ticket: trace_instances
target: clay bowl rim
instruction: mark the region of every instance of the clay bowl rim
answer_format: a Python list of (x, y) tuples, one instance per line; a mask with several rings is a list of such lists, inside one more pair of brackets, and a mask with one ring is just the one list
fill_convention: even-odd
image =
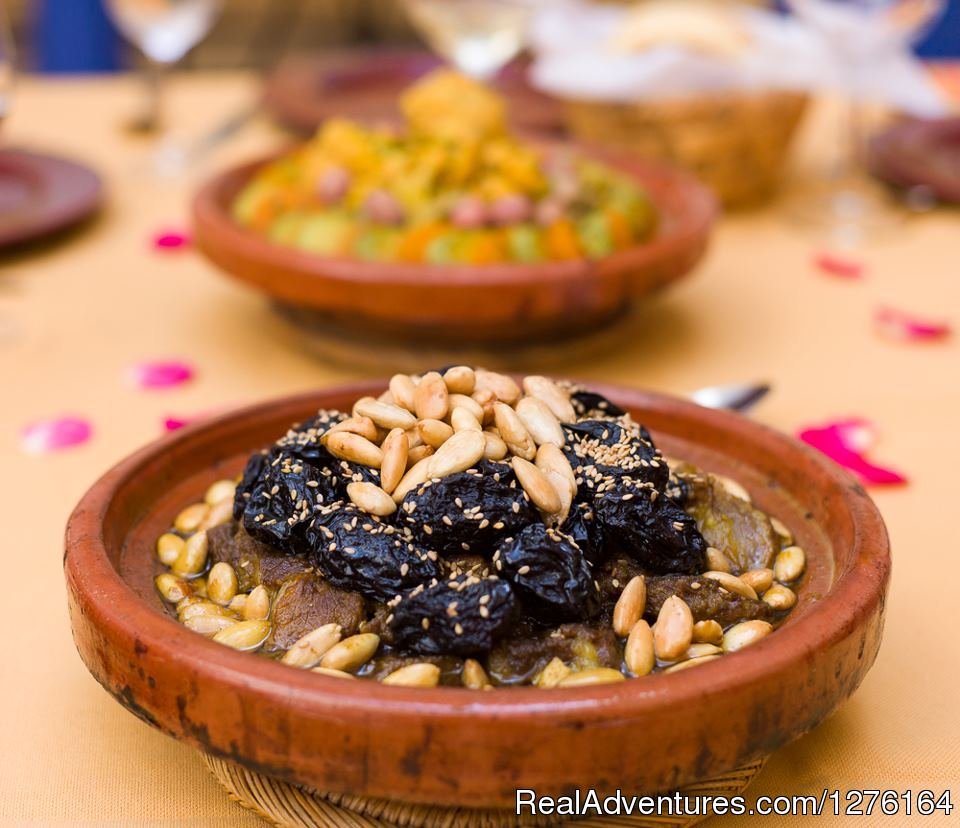
[(70, 517), (66, 532), (64, 565), (69, 582), (99, 609), (98, 623), (135, 636), (152, 650), (222, 687), (269, 696), (285, 706), (380, 714), (387, 708), (395, 720), (414, 719), (427, 715), (437, 720), (492, 716), (499, 720), (548, 714), (555, 722), (574, 721), (588, 709), (608, 720), (649, 715), (665, 705), (703, 702), (703, 695), (725, 695), (794, 664), (811, 650), (840, 641), (883, 600), (891, 567), (889, 539), (879, 511), (854, 478), (816, 451), (773, 429), (733, 413), (707, 409), (670, 396), (619, 386), (591, 383), (591, 388), (628, 408), (655, 406), (665, 414), (684, 413), (704, 419), (712, 426), (738, 433), (768, 448), (806, 456), (840, 489), (854, 529), (855, 564), (838, 578), (824, 596), (801, 617), (777, 630), (775, 634), (730, 657), (673, 674), (659, 674), (612, 684), (561, 690), (511, 686), (480, 694), (456, 687), (418, 688), (389, 687), (372, 681), (351, 682), (347, 693), (343, 680), (322, 676), (233, 650), (192, 632), (136, 594), (111, 563), (104, 542), (104, 522), (115, 493), (144, 466), (162, 456), (172, 445), (189, 442), (275, 408), (303, 406), (305, 410), (336, 394), (360, 396), (386, 388), (382, 381), (345, 385), (279, 398), (245, 407), (180, 430), (148, 444), (114, 466), (87, 491)]
[[(348, 283), (388, 284), (412, 288), (505, 287), (530, 287), (591, 279), (601, 275), (627, 275), (654, 262), (675, 258), (688, 249), (705, 245), (720, 209), (713, 193), (693, 176), (667, 163), (637, 159), (624, 152), (573, 142), (576, 153), (609, 164), (643, 184), (654, 177), (667, 177), (673, 189), (683, 192), (690, 211), (679, 220), (675, 210), (665, 215), (671, 220), (663, 236), (659, 228), (650, 240), (598, 259), (479, 265), (387, 262), (373, 262), (350, 258), (323, 256), (280, 245), (234, 222), (224, 204), (258, 169), (289, 152), (296, 144), (225, 169), (205, 181), (196, 192), (192, 204), (192, 219), (198, 246), (208, 258), (207, 247), (216, 236), (215, 247), (229, 246), (247, 260), (294, 272), (299, 276)], [(228, 269), (230, 275), (245, 282), (253, 281)], [(537, 141), (538, 146), (549, 147), (557, 142)], [(664, 208), (654, 200), (657, 210)]]

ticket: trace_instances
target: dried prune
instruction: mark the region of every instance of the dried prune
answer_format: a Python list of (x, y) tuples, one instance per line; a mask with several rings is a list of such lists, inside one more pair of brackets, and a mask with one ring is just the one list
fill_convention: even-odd
[(677, 595), (687, 603), (696, 621), (714, 619), (723, 627), (745, 620), (754, 619), (771, 620), (776, 613), (763, 601), (756, 600), (722, 589), (718, 582), (703, 577), (674, 575), (648, 577), (645, 616), (651, 620), (655, 620), (664, 601), (672, 595)]
[(651, 572), (693, 574), (704, 571), (706, 543), (698, 531), (694, 520), (672, 501), (649, 487), (624, 478), (617, 488), (603, 492), (593, 501), (603, 530), (604, 538), (611, 552), (618, 552), (630, 556)]
[(275, 447), (285, 450), (291, 455), (318, 468), (328, 467), (334, 459), (321, 443), (321, 439), (330, 428), (346, 418), (345, 414), (332, 410), (321, 410), (316, 416), (289, 429), (286, 434), (277, 441)]
[(495, 554), (493, 560), (497, 573), (511, 583), (524, 606), (533, 616), (547, 620), (584, 620), (599, 612), (599, 591), (594, 581), (590, 566), (580, 549), (571, 538), (538, 522), (528, 526), (514, 538), (504, 542)]
[(509, 463), (483, 461), (476, 468), (428, 482), (408, 493), (401, 506), (399, 520), (409, 527), (420, 542), (431, 546), (444, 555), (456, 555), (466, 552), (490, 556), (504, 538), (516, 535), (523, 527), (539, 519), (538, 513), (519, 484)]
[(441, 581), (414, 590), (395, 605), (391, 627), (396, 645), (414, 652), (429, 654), (475, 655), (488, 652), (496, 640), (505, 633), (515, 616), (517, 603), (513, 590), (507, 581), (494, 577), (461, 576), (454, 579)]
[(666, 485), (669, 474), (668, 466), (653, 444), (646, 430), (632, 422), (627, 416), (615, 419), (591, 419), (563, 425), (566, 437), (565, 453), (580, 484), (578, 494), (579, 499), (588, 500), (592, 495), (617, 485), (620, 480), (627, 478), (650, 483), (661, 492)]
[(626, 411), (602, 395), (582, 388), (577, 388), (571, 392), (570, 400), (579, 419), (584, 419), (600, 417), (616, 417), (624, 415)]
[(307, 550), (304, 531), (317, 506), (335, 502), (339, 496), (328, 473), (308, 464), (280, 449), (274, 449), (265, 455), (256, 455), (249, 461), (243, 480), (236, 493), (235, 508), (241, 507), (241, 521), (248, 534), (259, 541), (287, 554), (305, 554)]
[(591, 564), (597, 564), (606, 558), (607, 548), (604, 542), (601, 526), (592, 503), (575, 503), (572, 508), (566, 520), (560, 527), (560, 531), (572, 538)]
[(408, 530), (392, 525), (349, 504), (339, 504), (319, 510), (306, 532), (313, 562), (329, 581), (336, 586), (355, 590), (370, 598), (388, 600), (440, 575), (436, 553), (423, 549)]

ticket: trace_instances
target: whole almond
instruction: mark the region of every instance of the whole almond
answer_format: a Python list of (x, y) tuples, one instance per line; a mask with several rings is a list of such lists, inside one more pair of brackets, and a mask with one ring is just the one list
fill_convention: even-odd
[(429, 463), (432, 458), (428, 456), (418, 461), (408, 469), (395, 488), (392, 493), (392, 497), (395, 503), (401, 502), (410, 491), (424, 483), (428, 478), (428, 471)]
[(476, 465), (483, 458), (486, 442), (481, 432), (470, 430), (454, 433), (428, 460), (429, 465), (428, 472), (429, 477), (443, 477), (466, 470)]
[(732, 571), (732, 566), (730, 561), (724, 553), (713, 547), (707, 547), (706, 552), (707, 565), (711, 571), (717, 571), (729, 573)]
[(718, 571), (707, 571), (702, 574), (702, 577), (715, 581), (726, 590), (754, 600), (758, 597), (756, 591), (748, 584), (738, 577), (726, 572)]
[(482, 405), (470, 396), (451, 393), (448, 399), (450, 411), (452, 411), (459, 407), (466, 408), (478, 421), (482, 421), (484, 417), (484, 409)]
[(787, 583), (797, 580), (802, 574), (806, 565), (805, 552), (800, 546), (789, 546), (777, 554), (773, 567), (776, 580), (782, 583)]
[(536, 445), (523, 423), (513, 408), (502, 402), (496, 402), (493, 407), (496, 426), (502, 438), (512, 453), (526, 460), (533, 460), (536, 455)]
[(318, 664), (324, 655), (341, 640), (342, 630), (341, 625), (334, 623), (328, 623), (308, 632), (295, 642), (284, 654), (281, 659), (283, 663), (305, 669), (311, 668)]
[(692, 639), (694, 643), (705, 643), (718, 645), (722, 644), (723, 638), (723, 630), (720, 624), (712, 619), (695, 622), (693, 630), (693, 637)]
[(388, 493), (392, 493), (406, 471), (409, 449), (407, 433), (399, 428), (390, 430), (381, 447), (383, 457), (381, 465), (381, 487)]
[(557, 446), (550, 443), (545, 443), (538, 448), (536, 456), (536, 466), (546, 473), (556, 473), (565, 479), (575, 494), (577, 489), (576, 477), (570, 464), (562, 450)]
[(464, 686), (473, 689), (483, 689), (491, 686), (489, 679), (484, 669), (480, 663), (474, 659), (469, 658), (464, 661), (461, 677), (462, 682)]
[(622, 637), (628, 636), (636, 624), (642, 617), (646, 603), (646, 583), (643, 575), (637, 575), (630, 580), (622, 591), (614, 607), (612, 624), (615, 633)]
[(503, 460), (507, 455), (509, 450), (505, 442), (500, 438), (499, 434), (488, 430), (484, 431), (485, 445), (484, 457), (489, 460)]
[(322, 667), (350, 672), (356, 670), (372, 658), (379, 646), (380, 640), (376, 634), (368, 633), (361, 633), (349, 637), (332, 646), (323, 656), (320, 662)]
[(765, 603), (774, 609), (780, 611), (791, 609), (797, 603), (797, 596), (791, 589), (778, 583), (773, 585), (763, 593), (762, 599)]
[(507, 375), (482, 369), (475, 370), (476, 390), (480, 391), (484, 390), (491, 391), (500, 401), (512, 406), (520, 399), (521, 389), (513, 379)]
[(734, 652), (755, 643), (772, 632), (772, 625), (767, 622), (759, 620), (751, 620), (736, 624), (724, 633), (723, 642), (723, 648), (725, 652)]
[(375, 441), (377, 436), (377, 428), (373, 421), (368, 417), (364, 416), (352, 416), (332, 426), (325, 434), (328, 434), (340, 431), (344, 431), (357, 434), (371, 441)]
[(416, 430), (424, 444), (437, 449), (453, 435), (454, 431), (453, 427), (438, 419), (429, 418), (422, 419), (417, 423)]
[(392, 514), (396, 511), (397, 506), (390, 494), (375, 484), (368, 482), (351, 482), (347, 487), (347, 494), (351, 502), (366, 513), (377, 516), (384, 517)]
[(471, 430), (482, 431), (482, 427), (478, 419), (469, 411), (463, 407), (459, 407), (452, 410), (450, 414), (450, 422), (454, 431)]
[(450, 393), (454, 394), (471, 395), (475, 389), (476, 383), (476, 378), (474, 370), (467, 366), (460, 365), (449, 368), (443, 375), (443, 379)]
[(565, 436), (558, 420), (546, 403), (535, 397), (525, 397), (516, 404), (516, 413), (537, 445), (553, 444), (559, 447), (565, 444)]
[(624, 649), (624, 660), (627, 667), (634, 676), (641, 676), (649, 674), (655, 666), (655, 653), (653, 633), (648, 623), (644, 619), (639, 619), (630, 630)]
[(412, 448), (408, 451), (407, 468), (411, 468), (422, 460), (429, 457), (435, 453), (435, 449), (431, 446), (424, 444), (420, 444), (419, 446)]
[(409, 375), (399, 373), (390, 378), (389, 384), (389, 388), (396, 404), (410, 412), (414, 412), (415, 402), (415, 394), (416, 386)]
[(773, 573), (772, 569), (766, 568), (761, 568), (748, 571), (740, 575), (740, 579), (754, 590), (759, 595), (767, 591), (771, 586), (773, 582)]
[(563, 505), (556, 491), (542, 471), (533, 464), (523, 458), (514, 456), (511, 461), (512, 466), (519, 482), (530, 499), (539, 509), (549, 514), (558, 513)]
[(693, 628), (693, 618), (689, 606), (678, 596), (674, 595), (667, 598), (661, 607), (657, 620), (654, 633), (654, 646), (657, 657), (665, 661), (673, 661), (681, 657), (687, 650), (692, 642)]
[(555, 382), (546, 377), (531, 374), (523, 379), (523, 388), (526, 393), (542, 400), (550, 409), (560, 422), (575, 422), (576, 414), (571, 402), (569, 394), (558, 386)]
[(416, 388), (414, 400), (414, 409), (418, 418), (442, 420), (446, 416), (449, 409), (448, 390), (446, 385), (440, 374), (436, 372), (428, 372), (422, 378)]
[(325, 444), (330, 453), (339, 459), (355, 462), (369, 467), (378, 468), (382, 465), (383, 453), (380, 447), (360, 435), (349, 432), (336, 432), (325, 435)]
[(385, 403), (369, 398), (363, 398), (354, 405), (354, 416), (364, 416), (369, 418), (377, 425), (387, 429), (400, 428), (405, 430), (414, 426), (416, 422), (416, 417), (404, 408), (394, 404)]
[(441, 672), (439, 667), (431, 663), (421, 662), (406, 665), (397, 669), (382, 679), (383, 684), (393, 686), (416, 687), (435, 687), (439, 682)]

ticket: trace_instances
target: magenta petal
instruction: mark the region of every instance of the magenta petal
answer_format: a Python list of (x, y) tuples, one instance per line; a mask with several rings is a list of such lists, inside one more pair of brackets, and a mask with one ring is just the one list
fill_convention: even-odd
[(850, 419), (833, 422), (825, 425), (806, 428), (799, 432), (799, 439), (817, 449), (837, 463), (855, 474), (866, 484), (885, 485), (901, 484), (907, 482), (906, 477), (894, 470), (872, 464), (862, 455), (874, 441), (872, 426), (867, 421), (860, 419)]
[(814, 259), (814, 263), (817, 268), (830, 275), (847, 279), (860, 279), (864, 274), (865, 268), (861, 262), (832, 253), (820, 253)]
[(163, 422), (165, 431), (172, 432), (180, 429), (189, 424), (192, 421), (190, 419), (173, 417), (166, 417)]
[(72, 416), (36, 421), (23, 428), (21, 434), (21, 445), (24, 451), (33, 454), (43, 454), (62, 450), (83, 444), (91, 438), (94, 429), (88, 420)]
[(173, 250), (183, 248), (190, 245), (190, 236), (185, 232), (173, 230), (164, 230), (156, 234), (153, 239), (153, 245), (155, 249), (162, 250)]
[(950, 324), (944, 320), (934, 320), (921, 318), (900, 310), (889, 307), (879, 307), (876, 312), (874, 319), (879, 333), (889, 338), (904, 341), (930, 341), (943, 339), (948, 337), (952, 331)]
[(146, 362), (131, 367), (129, 373), (130, 383), (139, 388), (148, 389), (168, 388), (187, 382), (194, 377), (194, 369), (188, 364), (181, 361), (164, 361)]

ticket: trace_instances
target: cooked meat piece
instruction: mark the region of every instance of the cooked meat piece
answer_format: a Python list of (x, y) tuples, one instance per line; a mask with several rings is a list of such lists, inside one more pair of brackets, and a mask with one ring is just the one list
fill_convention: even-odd
[(598, 583), (602, 601), (606, 606), (615, 603), (628, 582), (637, 575), (644, 574), (644, 570), (636, 560), (622, 555), (618, 555), (611, 558), (595, 569), (595, 575)]
[(748, 502), (729, 493), (712, 474), (700, 474), (682, 477), (688, 493), (684, 509), (696, 519), (697, 525), (707, 544), (724, 552), (740, 572), (769, 567), (780, 547), (779, 539), (768, 517)]
[(496, 684), (513, 684), (528, 683), (555, 657), (579, 670), (601, 666), (619, 669), (622, 661), (622, 649), (610, 625), (606, 623), (587, 624), (572, 623), (563, 625), (553, 630), (538, 630), (529, 625), (521, 625), (507, 638), (500, 641), (489, 654), (486, 667), (491, 678)]
[(288, 648), (305, 634), (325, 624), (336, 623), (342, 625), (344, 637), (356, 633), (365, 616), (365, 606), (363, 598), (357, 593), (343, 591), (331, 585), (314, 573), (303, 573), (288, 578), (281, 585), (274, 600), (272, 614), (273, 628), (264, 648), (268, 651)]
[(310, 571), (312, 567), (304, 558), (281, 553), (251, 537), (240, 524), (229, 523), (208, 531), (208, 555), (213, 562), (224, 561), (233, 566), (238, 578), (238, 592), (248, 592), (260, 583), (273, 590), (284, 580), (293, 575)]
[(666, 575), (646, 577), (647, 597), (644, 615), (650, 622), (654, 622), (664, 601), (672, 595), (677, 595), (687, 603), (696, 621), (714, 619), (723, 627), (748, 619), (772, 620), (774, 611), (762, 601), (748, 598), (722, 589), (716, 581), (696, 576)]

